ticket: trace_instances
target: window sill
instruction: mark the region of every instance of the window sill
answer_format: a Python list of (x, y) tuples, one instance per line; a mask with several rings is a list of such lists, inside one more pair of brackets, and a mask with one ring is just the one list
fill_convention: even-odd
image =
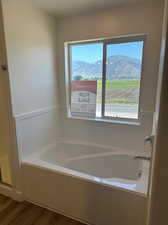
[(135, 126), (140, 126), (141, 124), (139, 120), (135, 121), (136, 120), (132, 120), (130, 119), (129, 121), (127, 120), (128, 121), (124, 120), (110, 119), (96, 118), (92, 118), (80, 117), (68, 115), (68, 119), (82, 120), (89, 121), (100, 122), (98, 123), (102, 122), (100, 123), (116, 124), (122, 125)]

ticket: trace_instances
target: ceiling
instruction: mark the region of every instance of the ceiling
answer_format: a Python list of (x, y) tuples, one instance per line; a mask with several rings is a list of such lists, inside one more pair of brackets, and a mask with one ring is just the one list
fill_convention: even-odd
[(140, 2), (144, 0), (32, 0), (36, 5), (50, 13), (58, 17), (62, 17), (71, 15), (75, 15), (81, 13), (91, 12), (99, 10), (104, 9), (111, 7), (115, 7), (120, 6), (124, 4)]

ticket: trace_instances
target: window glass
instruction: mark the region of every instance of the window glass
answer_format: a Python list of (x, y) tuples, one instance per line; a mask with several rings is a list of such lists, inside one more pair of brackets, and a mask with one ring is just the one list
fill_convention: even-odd
[(68, 60), (70, 71), (69, 78), (70, 76), (70, 110), (72, 116), (110, 119), (115, 118), (138, 119), (139, 115), (140, 83), (141, 79), (143, 52), (144, 42), (142, 38), (138, 41), (132, 41), (122, 42), (110, 40), (106, 40), (99, 42), (69, 44), (69, 56)]
[(142, 65), (143, 45), (143, 41), (137, 42), (132, 42), (116, 44), (108, 44), (106, 51), (106, 71), (105, 94), (105, 113), (104, 111), (105, 116), (110, 117), (129, 118), (138, 119), (139, 103), (140, 88), (141, 72)]
[(102, 69), (103, 45), (102, 43), (98, 44), (94, 43), (92, 44), (76, 45), (72, 45), (70, 50), (71, 54), (71, 111), (72, 115), (91, 117), (96, 117), (101, 116), (101, 109), (102, 81), (101, 83), (102, 77)]

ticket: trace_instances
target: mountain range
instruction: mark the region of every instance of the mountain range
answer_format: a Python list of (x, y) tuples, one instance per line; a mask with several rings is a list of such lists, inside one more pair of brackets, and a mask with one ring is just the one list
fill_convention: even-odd
[[(107, 65), (106, 69), (107, 79), (109, 80), (134, 79), (139, 79), (141, 74), (141, 61), (135, 58), (130, 57), (121, 55), (114, 55), (116, 56), (112, 56), (107, 59)], [(72, 66), (72, 76), (80, 75), (84, 77), (83, 78), (90, 79), (94, 77), (99, 78), (102, 76), (102, 61), (100, 60), (93, 63), (81, 61), (73, 61)]]

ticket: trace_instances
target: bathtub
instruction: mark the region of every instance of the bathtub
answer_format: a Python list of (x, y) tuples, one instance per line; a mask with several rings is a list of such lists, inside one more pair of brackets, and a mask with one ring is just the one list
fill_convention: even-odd
[(23, 159), (22, 165), (23, 185), (23, 191), (27, 200), (31, 201), (54, 210), (60, 213), (88, 224), (103, 225), (110, 225), (114, 224), (121, 225), (145, 225), (145, 218), (147, 199), (147, 193), (149, 166), (147, 162), (135, 158), (136, 153), (114, 149), (110, 147), (84, 144), (76, 144), (68, 142), (58, 142), (55, 146), (49, 149), (41, 151)]

